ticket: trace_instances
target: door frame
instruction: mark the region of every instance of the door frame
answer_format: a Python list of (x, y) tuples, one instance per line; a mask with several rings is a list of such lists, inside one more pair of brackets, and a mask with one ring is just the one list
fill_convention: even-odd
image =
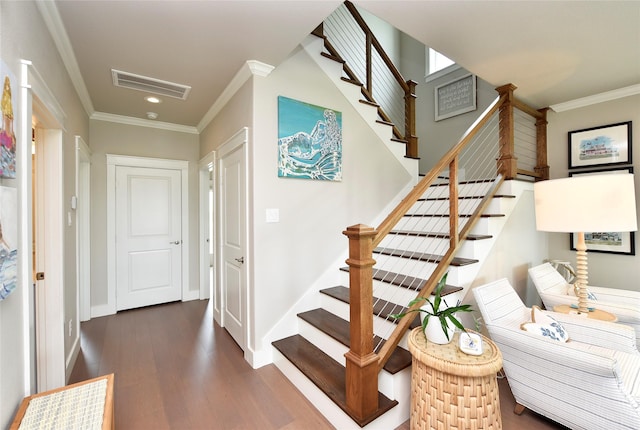
[[(23, 286), (27, 293), (23, 300), (25, 316), (29, 316), (29, 330), (25, 329), (25, 355), (35, 362), (35, 375), (31, 376), (35, 381), (25, 381), (25, 390), (35, 387), (37, 392), (66, 385), (68, 365), (73, 362), (79, 348), (79, 342), (75, 342), (69, 353), (69, 357), (65, 357), (64, 329), (65, 325), (64, 292), (64, 212), (63, 135), (66, 131), (64, 125), (66, 114), (40, 74), (29, 60), (21, 60), (22, 83), (21, 87), (22, 110), (21, 115), (22, 155), (27, 159), (28, 179), (20, 184), (28, 198), (23, 198), (20, 209), (29, 233), (21, 232), (21, 240), (29, 238), (28, 242), (19, 248), (29, 255), (21, 255), (28, 264), (22, 266), (21, 276), (26, 282)], [(36, 284), (33, 274), (31, 229), (33, 222), (37, 222), (41, 236), (36, 242), (36, 252), (43, 256), (43, 260), (36, 270), (45, 272), (45, 279), (38, 282), (35, 292), (32, 287)], [(30, 154), (31, 144), (31, 129), (36, 125), (36, 143), (41, 155), (38, 159), (36, 176), (41, 183), (36, 189), (37, 196), (32, 195), (31, 180), (31, 158)], [(42, 200), (41, 204), (47, 208), (47, 215), (33, 219), (31, 210), (33, 201), (38, 197)], [(33, 124), (32, 116), (38, 119), (38, 124)], [(42, 210), (36, 208), (37, 213), (43, 214)], [(25, 215), (25, 205), (29, 208)], [(36, 339), (27, 341), (27, 337)]]
[(78, 321), (87, 321), (91, 319), (91, 305), (90, 301), (91, 293), (90, 289), (91, 283), (91, 243), (90, 234), (91, 230), (90, 199), (91, 152), (88, 146), (81, 136), (75, 136), (76, 163), (75, 194), (72, 198), (71, 209), (76, 211), (76, 271), (78, 290)]
[[(215, 245), (216, 206), (215, 201), (217, 194), (215, 191), (217, 182), (216, 180), (215, 153), (213, 150), (199, 161), (199, 226), (200, 280), (200, 299), (205, 299), (212, 298), (210, 289), (211, 281), (215, 282), (217, 270), (214, 263), (213, 268), (213, 274), (210, 273), (209, 244), (208, 240)], [(214, 200), (213, 209), (210, 214), (209, 207), (209, 194), (210, 186), (214, 191)], [(213, 231), (209, 231), (210, 229), (209, 217), (213, 217)]]
[(107, 298), (107, 305), (101, 305), (100, 309), (92, 308), (92, 316), (97, 316), (98, 311), (101, 315), (115, 314), (117, 310), (116, 303), (116, 206), (115, 202), (116, 186), (116, 167), (121, 166), (181, 170), (181, 225), (183, 241), (182, 254), (182, 301), (197, 299), (198, 291), (189, 291), (189, 219), (188, 170), (189, 162), (184, 160), (176, 160), (106, 154), (107, 162)]
[[(244, 146), (245, 148), (243, 161), (245, 174), (244, 180), (245, 184), (245, 203), (244, 224), (245, 230), (244, 234), (245, 262), (242, 267), (246, 290), (244, 296), (244, 301), (241, 305), (246, 316), (243, 326), (243, 348), (245, 355), (252, 349), (250, 345), (250, 327), (253, 320), (253, 314), (249, 312), (251, 308), (251, 283), (249, 266), (253, 264), (249, 250), (249, 221), (250, 206), (248, 200), (249, 193), (248, 142), (248, 127), (243, 127), (220, 146), (217, 152), (217, 184), (215, 201), (217, 204), (215, 230), (220, 233), (222, 227), (224, 208), (220, 198), (221, 193), (219, 189), (222, 185), (221, 177), (222, 171), (221, 167), (225, 156)], [(216, 248), (217, 254), (215, 260), (216, 284), (214, 306), (214, 319), (220, 326), (224, 328), (224, 295), (222, 290), (223, 286), (220, 278), (224, 262), (223, 245), (220, 241), (220, 234), (216, 234)]]

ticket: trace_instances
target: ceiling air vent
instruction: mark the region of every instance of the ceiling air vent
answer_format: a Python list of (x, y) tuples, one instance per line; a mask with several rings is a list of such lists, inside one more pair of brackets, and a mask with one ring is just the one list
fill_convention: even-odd
[(112, 69), (113, 84), (118, 87), (128, 88), (164, 96), (174, 97), (185, 101), (192, 87), (130, 73)]

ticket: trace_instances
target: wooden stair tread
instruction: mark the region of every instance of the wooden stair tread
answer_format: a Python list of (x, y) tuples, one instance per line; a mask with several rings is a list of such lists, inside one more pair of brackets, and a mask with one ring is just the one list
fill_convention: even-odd
[[(413, 251), (378, 247), (373, 250), (373, 254), (378, 254), (415, 260), (424, 261), (432, 263), (437, 263), (441, 261), (442, 257), (441, 255), (424, 253)], [(476, 263), (480, 260), (473, 259), (454, 257), (450, 263), (450, 266), (454, 266), (458, 267)]]
[[(449, 197), (447, 196), (445, 197), (438, 197), (420, 198), (416, 201), (448, 201)], [(486, 196), (482, 195), (470, 195), (468, 196), (459, 196), (458, 199), (461, 200), (482, 199)], [(513, 195), (495, 195), (491, 197), (494, 198), (515, 198), (515, 196)]]
[(346, 404), (346, 393), (345, 368), (300, 335), (295, 335), (271, 343), (281, 353), (297, 368), (347, 414), (362, 427), (385, 413), (398, 404), (396, 400), (391, 400), (379, 392), (378, 399), (378, 411), (372, 416), (364, 420), (358, 420), (349, 411)]
[(329, 59), (339, 63), (342, 64), (346, 63), (345, 62), (343, 59), (330, 54), (330, 53), (325, 52), (321, 52), (321, 56), (322, 56)]
[[(373, 269), (373, 279), (383, 282), (389, 283), (393, 285), (413, 290), (415, 291), (423, 285), (426, 281), (425, 279), (418, 278), (393, 272), (391, 272), (379, 269)], [(445, 286), (441, 295), (450, 294), (462, 290), (463, 287)], [(349, 272), (349, 266), (339, 268), (342, 271)]]
[[(410, 236), (435, 238), (444, 239), (450, 239), (450, 235), (448, 233), (428, 232), (423, 231), (401, 230), (393, 230), (389, 232), (389, 234), (398, 235)], [(489, 239), (493, 237), (492, 235), (480, 234), (470, 234), (464, 239), (469, 241), (478, 240), (482, 240)]]
[(354, 85), (362, 87), (362, 83), (357, 80), (358, 79), (353, 79), (346, 77), (342, 76), (341, 79), (343, 81)]
[(378, 103), (364, 99), (360, 99), (359, 101), (362, 105), (363, 104), (377, 108), (379, 108), (379, 107)]
[[(421, 217), (425, 218), (429, 217), (438, 218), (449, 218), (449, 214), (406, 214), (402, 217)], [(479, 217), (483, 218), (504, 217), (504, 214), (480, 214)], [(463, 218), (469, 218), (473, 215), (469, 214), (459, 214), (458, 217)]]
[[(323, 309), (319, 308), (301, 313), (297, 316), (348, 348), (350, 347), (350, 327), (349, 322)], [(394, 374), (410, 366), (412, 358), (410, 352), (400, 347), (396, 347), (390, 358), (384, 366), (384, 370), (392, 374)], [(384, 339), (374, 335), (373, 344), (376, 348), (375, 353), (384, 343)], [(398, 312), (402, 312), (405, 308), (397, 305)]]
[[(472, 184), (495, 182), (495, 179), (477, 179), (479, 180), (474, 180), (462, 181), (458, 182), (459, 185), (466, 184)], [(430, 187), (449, 186), (449, 182), (445, 182), (441, 183), (434, 183), (430, 185)], [(450, 179), (447, 177), (438, 177), (446, 180)]]

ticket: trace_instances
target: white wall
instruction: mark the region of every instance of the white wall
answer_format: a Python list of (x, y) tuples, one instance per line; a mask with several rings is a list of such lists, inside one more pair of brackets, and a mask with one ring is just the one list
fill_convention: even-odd
[(253, 81), (249, 80), (241, 87), (200, 134), (200, 158), (217, 149), (237, 132), (244, 127), (250, 126), (253, 121), (253, 102), (252, 97), (253, 85)]
[(189, 162), (189, 225), (188, 240), (190, 263), (188, 268), (190, 281), (189, 291), (199, 291), (198, 228), (198, 177), (199, 135), (139, 126), (121, 124), (103, 121), (92, 120), (89, 144), (92, 153), (91, 160), (91, 278), (91, 307), (96, 310), (107, 304), (107, 239), (106, 235), (107, 213), (106, 154), (110, 154), (167, 159), (185, 160)]
[[(2, 1), (0, 5), (0, 57), (18, 78), (20, 59), (30, 60), (41, 75), (45, 83), (65, 113), (64, 125), (65, 129), (62, 134), (64, 171), (63, 186), (63, 207), (65, 212), (70, 211), (70, 198), (75, 192), (75, 136), (80, 135), (88, 142), (88, 119), (76, 94), (60, 57), (36, 6), (33, 1), (9, 2)], [(31, 369), (34, 365), (31, 357), (25, 356), (24, 343), (28, 334), (24, 333), (21, 323), (25, 315), (20, 302), (25, 286), (29, 289), (31, 280), (18, 279), (21, 285), (7, 300), (0, 302), (0, 427), (5, 428), (11, 420), (22, 398), (34, 388), (33, 381), (30, 388), (25, 390), (25, 378), (33, 377)], [(65, 251), (62, 260), (64, 275), (64, 315), (61, 320), (74, 319), (72, 336), (65, 336), (65, 354), (69, 354), (72, 346), (72, 341), (77, 335), (76, 307), (75, 234), (75, 219), (73, 228), (65, 228), (63, 232)], [(21, 198), (31, 198), (30, 190), (26, 190)], [(16, 84), (14, 91), (19, 91)], [(27, 244), (30, 251), (32, 244)]]
[[(342, 232), (348, 226), (360, 223), (372, 225), (383, 209), (411, 180), (409, 175), (329, 79), (315, 64), (304, 51), (298, 50), (266, 78), (254, 78), (254, 126), (251, 132), (252, 184), (253, 247), (252, 252), (253, 299), (255, 306), (255, 318), (251, 323), (252, 338), (250, 347), (259, 350), (270, 346), (264, 337), (279, 320), (309, 289), (326, 270), (333, 269), (337, 280), (339, 267), (347, 264), (335, 264), (336, 259), (347, 253), (348, 241)], [(339, 182), (279, 178), (277, 174), (277, 155), (278, 125), (277, 96), (284, 96), (342, 112), (343, 136), (343, 180)], [(280, 223), (265, 223), (266, 208), (279, 208)], [(321, 287), (330, 287), (336, 284), (328, 284)]]
[[(551, 179), (568, 177), (568, 132), (593, 127), (628, 121), (632, 121), (632, 150), (635, 179), (636, 199), (636, 210), (639, 215), (640, 195), (640, 94), (559, 113), (550, 112), (548, 116), (549, 123), (548, 132), (548, 151)], [(636, 256), (588, 252), (589, 284), (594, 285), (640, 291), (640, 255), (639, 240), (640, 234), (636, 231), (635, 238)], [(570, 251), (569, 234), (549, 233), (549, 258), (572, 261), (575, 268), (575, 251)]]
[[(500, 236), (495, 244), (489, 257), (482, 263), (482, 267), (471, 287), (473, 287), (494, 281), (501, 278), (506, 277), (528, 307), (541, 302), (538, 295), (528, 276), (528, 269), (542, 262), (548, 255), (546, 234), (536, 231), (535, 226), (534, 200), (532, 191), (524, 191), (518, 203), (506, 224)], [(470, 290), (465, 299), (472, 302), (472, 295)]]

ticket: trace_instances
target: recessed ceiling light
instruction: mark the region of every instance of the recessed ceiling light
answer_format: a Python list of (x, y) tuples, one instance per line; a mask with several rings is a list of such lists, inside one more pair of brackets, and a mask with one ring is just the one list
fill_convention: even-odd
[(155, 120), (158, 116), (158, 114), (154, 112), (147, 112), (146, 114), (149, 120)]
[(161, 103), (162, 100), (156, 97), (152, 96), (148, 96), (144, 98), (147, 102), (156, 104)]

